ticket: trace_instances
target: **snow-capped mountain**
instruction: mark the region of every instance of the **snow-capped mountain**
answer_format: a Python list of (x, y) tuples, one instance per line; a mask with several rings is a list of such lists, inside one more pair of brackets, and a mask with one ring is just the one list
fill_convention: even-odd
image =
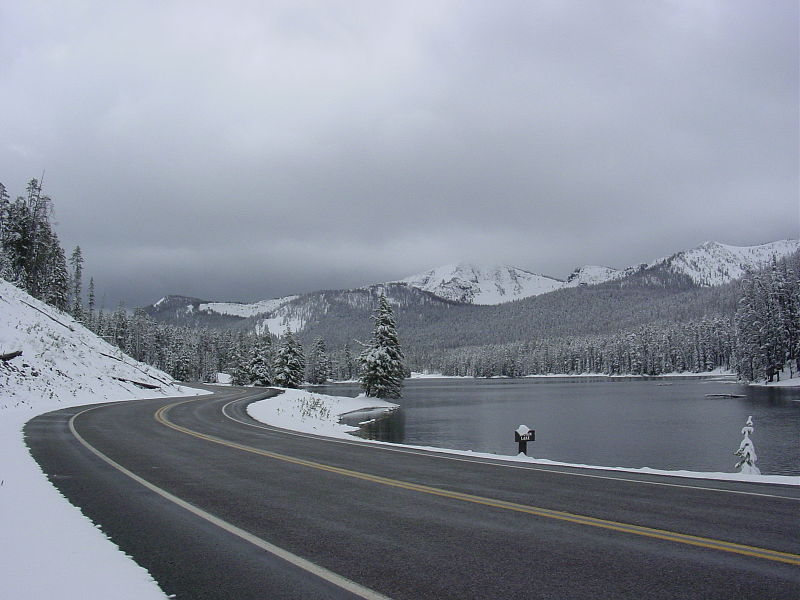
[(428, 271), (407, 277), (395, 283), (402, 283), (434, 294), (442, 298), (453, 301), (481, 305), (493, 305), (542, 294), (559, 289), (565, 285), (563, 281), (550, 277), (533, 273), (509, 266), (494, 266), (490, 267), (462, 263), (439, 267)]
[(782, 240), (761, 245), (744, 247), (727, 245), (712, 241), (706, 242), (695, 248), (679, 252), (668, 257), (658, 259), (647, 265), (646, 271), (662, 271), (688, 276), (697, 286), (706, 287), (721, 285), (742, 277), (747, 270), (757, 269), (768, 264), (774, 257), (779, 259), (800, 250), (800, 240)]
[(720, 285), (742, 277), (747, 270), (763, 267), (774, 257), (779, 259), (800, 249), (800, 240), (784, 240), (758, 246), (740, 247), (707, 241), (699, 247), (683, 251), (647, 264), (639, 264), (623, 269), (589, 265), (577, 268), (564, 281), (508, 266), (482, 266), (471, 264), (447, 265), (404, 278), (399, 282), (434, 294), (447, 300), (480, 305), (495, 305), (524, 298), (531, 297), (562, 289), (622, 280), (631, 275), (642, 273), (650, 281), (667, 278), (671, 275), (687, 276), (694, 285), (703, 287)]
[(630, 269), (620, 270), (602, 266), (587, 265), (582, 267), (576, 268), (568, 277), (563, 286), (564, 288), (577, 287), (583, 285), (594, 285), (621, 278), (629, 274)]

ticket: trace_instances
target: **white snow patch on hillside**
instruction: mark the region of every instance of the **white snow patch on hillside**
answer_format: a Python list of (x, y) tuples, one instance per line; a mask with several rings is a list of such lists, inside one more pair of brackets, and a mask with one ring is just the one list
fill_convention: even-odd
[(754, 246), (733, 246), (711, 241), (707, 242), (696, 248), (653, 261), (648, 267), (663, 265), (673, 272), (688, 275), (694, 283), (703, 286), (714, 286), (721, 285), (742, 277), (749, 270), (757, 269), (768, 265), (773, 258), (780, 259), (800, 249), (800, 240), (782, 240), (766, 244)]
[(305, 324), (303, 319), (295, 316), (283, 315), (279, 315), (259, 320), (255, 327), (255, 334), (262, 335), (269, 333), (276, 335), (282, 335), (287, 328), (293, 332), (298, 332), (302, 330)]
[(566, 288), (577, 287), (581, 285), (595, 285), (623, 277), (629, 272), (625, 270), (619, 270), (603, 266), (598, 266), (588, 265), (582, 267), (576, 268), (563, 285)]
[(0, 279), (0, 354), (21, 350), (23, 355), (6, 362), (0, 361), (0, 528), (6, 551), (0, 564), (1, 596), (18, 600), (53, 598), (64, 600), (82, 600), (88, 598), (131, 600), (164, 599), (163, 593), (147, 572), (128, 558), (50, 484), (28, 452), (23, 440), (22, 428), (25, 422), (39, 414), (67, 407), (104, 401), (198, 394), (197, 390), (179, 386), (166, 374), (129, 358), (67, 316)]
[(533, 273), (509, 266), (495, 266), (491, 267), (463, 263), (439, 267), (426, 272), (410, 276), (395, 283), (405, 283), (410, 286), (430, 292), (445, 299), (481, 305), (493, 305), (542, 294), (561, 288), (564, 282), (553, 278)]
[(285, 304), (299, 297), (295, 295), (279, 298), (259, 301), (254, 303), (243, 303), (221, 302), (203, 303), (199, 305), (198, 310), (203, 311), (246, 318), (264, 314), (268, 314), (276, 310)]
[[(302, 390), (287, 390), (283, 395), (249, 404), (247, 412), (255, 419), (266, 424), (287, 429), (341, 439), (353, 440), (351, 433), (358, 429), (338, 423), (340, 416), (349, 412), (387, 405), (387, 410), (398, 405), (367, 397), (349, 398), (315, 394)], [(769, 475), (754, 475), (739, 473), (672, 471), (644, 468), (609, 467), (559, 462), (522, 455), (501, 455), (426, 446), (418, 446), (359, 439), (363, 442), (398, 449), (410, 449), (496, 461), (572, 467), (595, 470), (605, 470), (662, 475), (689, 478), (754, 482), (793, 485), (800, 485), (800, 477)]]

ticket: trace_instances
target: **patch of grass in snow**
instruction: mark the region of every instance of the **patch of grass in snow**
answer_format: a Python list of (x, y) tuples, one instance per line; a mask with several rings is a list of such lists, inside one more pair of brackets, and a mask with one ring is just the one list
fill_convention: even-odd
[(329, 406), (320, 398), (310, 396), (300, 399), (299, 402), (300, 416), (322, 420), (328, 420), (332, 417), (332, 412)]

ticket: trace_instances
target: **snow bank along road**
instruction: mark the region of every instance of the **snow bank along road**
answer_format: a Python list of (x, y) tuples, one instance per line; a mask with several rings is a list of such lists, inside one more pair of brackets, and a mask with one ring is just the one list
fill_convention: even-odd
[(800, 489), (795, 487), (686, 479), (513, 464), (490, 464), (469, 458), (323, 438), (274, 428), (250, 420), (243, 407), (271, 392), (231, 388), (206, 397), (133, 401), (63, 409), (34, 418), (24, 428), (31, 451), (57, 488), (154, 576), (166, 593), (187, 599), (374, 598), (416, 599), (472, 598), (797, 598), (800, 592)]

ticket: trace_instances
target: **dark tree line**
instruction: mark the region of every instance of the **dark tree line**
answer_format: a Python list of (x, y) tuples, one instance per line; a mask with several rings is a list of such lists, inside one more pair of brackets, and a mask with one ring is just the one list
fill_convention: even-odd
[(65, 255), (51, 223), (52, 211), (52, 200), (42, 193), (42, 184), (33, 178), (26, 187), (26, 194), (11, 201), (4, 185), (0, 184), (0, 276), (24, 290), (34, 297), (63, 310), (68, 310), (70, 299), (70, 282)]
[(773, 262), (769, 268), (756, 272), (749, 273), (744, 277), (739, 305), (735, 319), (738, 344), (736, 369), (741, 378), (751, 381), (763, 379), (772, 382), (788, 366), (790, 377), (800, 371), (800, 252), (782, 260)]
[(453, 349), (443, 353), (432, 361), (432, 369), (450, 375), (481, 377), (592, 373), (614, 375), (628, 374), (639, 375), (658, 375), (666, 373), (688, 371), (697, 372), (708, 371), (718, 367), (729, 368), (733, 363), (735, 342), (730, 319), (717, 318), (696, 323), (642, 326), (633, 330), (605, 336), (581, 336)]

